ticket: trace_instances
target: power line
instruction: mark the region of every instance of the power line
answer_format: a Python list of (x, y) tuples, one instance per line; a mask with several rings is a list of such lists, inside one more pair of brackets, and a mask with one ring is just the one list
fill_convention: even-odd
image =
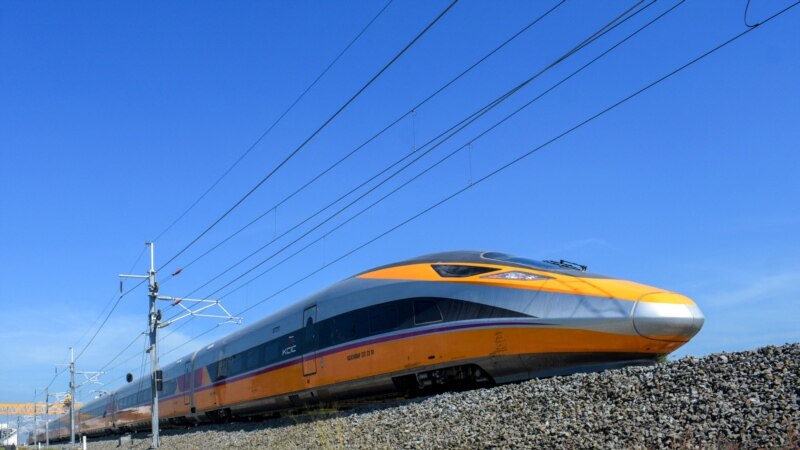
[(315, 137), (343, 111), (408, 50), (430, 29), (443, 17), (452, 9), (459, 0), (453, 0), (441, 13), (420, 32), (398, 53), (386, 64), (365, 84), (354, 94), (332, 115), (307, 138), (243, 196), (237, 201), (225, 212), (203, 231), (193, 239), (177, 253), (165, 262), (158, 270), (159, 271), (168, 265), (187, 250), (212, 229), (221, 221), (240, 205), (261, 186), (267, 181)]
[[(402, 222), (396, 225), (301, 278), (237, 313), (236, 315), (239, 316), (285, 291), (332, 265), (420, 217), (470, 189), (504, 171), (534, 154), (540, 150), (579, 129), (677, 74), (732, 43), (756, 29), (756, 27), (751, 27), (728, 39), (702, 54), (611, 105), (552, 138), (526, 152), (495, 170), (451, 194)], [(764, 24), (783, 14), (798, 5), (800, 2), (795, 2), (760, 23)], [(172, 353), (183, 346), (213, 331), (217, 327), (213, 327), (164, 354)]]
[[(410, 157), (415, 156), (412, 160), (325, 219), (285, 246), (210, 294), (206, 298), (210, 297), (243, 277), (316, 230), (386, 183), (450, 139), (490, 111), (515, 94), (547, 71), (578, 51), (596, 40), (653, 4), (653, 1), (630, 16), (628, 12), (643, 2), (641, 1), (619, 15), (540, 71), (517, 85), (505, 93), (468, 116), (424, 144), (420, 149), (430, 147), (423, 152), (419, 151), (402, 157), (378, 173), (322, 208), (285, 232), (270, 241), (223, 271), (187, 295), (189, 296), (239, 265), (261, 251), (274, 242), (297, 228), (390, 170)], [(435, 142), (437, 144), (428, 147)]]
[[(116, 292), (114, 295), (112, 295), (106, 303), (106, 305), (94, 321), (90, 327), (86, 328), (86, 331), (81, 336), (75, 343), (72, 347), (77, 347), (77, 345), (89, 332), (101, 318), (105, 312), (112, 303), (111, 303), (117, 296)], [(129, 272), (136, 266), (141, 259), (147, 247), (143, 247), (139, 254), (134, 261)]]
[[(314, 244), (325, 238), (348, 223), (365, 213), (405, 187), (412, 183), (433, 169), (451, 158), (470, 145), (495, 129), (499, 126), (518, 114), (555, 89), (602, 58), (622, 44), (630, 39), (669, 13), (684, 2), (683, 0), (632, 33), (575, 71), (495, 123), (461, 146), (457, 148), (424, 169), (357, 213), (327, 232), (317, 239), (270, 268), (219, 298), (224, 298), (258, 278)], [(636, 12), (638, 13), (655, 3), (655, 0)], [(271, 256), (274, 256), (287, 248), (287, 246)], [(209, 295), (214, 295), (226, 285)], [(635, 14), (625, 19), (632, 18)]]
[[(567, 0), (562, 0), (554, 6), (525, 26), (464, 70), (414, 106), (391, 122), (379, 131), (297, 189), (261, 214), (201, 254), (182, 266), (183, 271), (218, 248), (263, 218), (271, 212), (277, 212), (278, 208), (311, 185), (358, 152), (420, 108), (485, 61), (527, 31), (562, 5)], [(162, 283), (172, 278), (170, 275)]]
[(744, 10), (743, 19), (744, 25), (751, 28), (759, 25), (759, 23), (750, 24), (748, 21), (748, 12), (751, 0), (747, 0), (747, 2)]
[(267, 136), (324, 76), (361, 37), (383, 13), (389, 6), (393, 0), (389, 0), (379, 11), (326, 67), (305, 89), (289, 106), (239, 157), (224, 173), (185, 210), (171, 223), (154, 238), (153, 242), (158, 240), (179, 222), (225, 178), (229, 175), (232, 170)]
[(106, 368), (110, 365), (126, 351), (135, 344), (138, 340), (144, 336), (145, 336), (145, 333), (139, 333), (135, 338), (115, 356), (101, 368), (100, 367), (99, 371), (105, 371)]

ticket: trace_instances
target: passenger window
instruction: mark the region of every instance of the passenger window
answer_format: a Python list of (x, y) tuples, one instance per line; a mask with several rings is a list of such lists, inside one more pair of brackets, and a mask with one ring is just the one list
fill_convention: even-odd
[(352, 314), (346, 314), (336, 319), (333, 323), (333, 342), (338, 343), (350, 340), (356, 337), (356, 329), (357, 325)]
[(401, 322), (399, 316), (398, 305), (393, 302), (389, 303), (381, 304), (370, 308), (369, 313), (369, 325), (370, 333), (386, 332), (398, 328)]
[(269, 364), (279, 360), (281, 356), (280, 353), (278, 340), (273, 340), (265, 344), (265, 351), (264, 349), (265, 358), (264, 356), (265, 364)]
[(257, 368), (259, 365), (259, 353), (260, 347), (255, 347), (247, 350), (246, 360), (246, 364), (247, 370), (251, 370)]
[(320, 332), (320, 347), (322, 348), (365, 337), (369, 334), (367, 310), (356, 310), (319, 322)]
[(230, 357), (231, 362), (230, 363), (229, 376), (232, 376), (240, 374), (245, 371), (243, 365), (244, 367), (244, 355), (240, 353), (241, 354), (234, 355)]
[(442, 321), (442, 316), (435, 301), (431, 300), (414, 300), (414, 320), (416, 325), (433, 323)]
[(231, 367), (231, 357), (225, 358), (219, 361), (217, 371), (217, 375), (216, 379), (219, 380), (225, 379), (231, 375), (230, 371)]

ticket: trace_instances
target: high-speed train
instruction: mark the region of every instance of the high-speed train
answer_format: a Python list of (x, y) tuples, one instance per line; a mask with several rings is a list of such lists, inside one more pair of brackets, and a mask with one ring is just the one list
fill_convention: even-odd
[[(163, 426), (211, 422), (304, 408), (324, 404), (393, 395), (412, 395), (434, 389), (506, 383), (527, 379), (653, 362), (683, 345), (701, 329), (705, 318), (695, 303), (683, 295), (637, 283), (586, 272), (584, 267), (562, 261), (543, 262), (495, 252), (459, 251), (433, 254), (383, 266), (355, 275), (163, 367), (163, 388), (160, 392), (159, 413)], [(150, 428), (151, 381), (148, 375), (85, 405), (76, 412), (76, 434), (90, 436)], [(69, 416), (50, 422), (50, 440), (69, 438)], [(38, 430), (29, 440), (44, 442), (44, 430)]]

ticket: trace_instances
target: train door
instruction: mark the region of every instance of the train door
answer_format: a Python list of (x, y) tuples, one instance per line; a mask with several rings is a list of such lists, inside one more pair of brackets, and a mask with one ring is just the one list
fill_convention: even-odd
[(303, 321), (304, 325), (303, 334), (303, 351), (302, 362), (304, 375), (311, 375), (316, 373), (316, 352), (318, 345), (318, 335), (316, 329), (316, 319), (317, 307), (315, 305), (304, 310), (303, 315)]
[(183, 378), (184, 380), (182, 384), (183, 392), (183, 402), (184, 406), (190, 406), (191, 401), (192, 383), (193, 379), (191, 371), (192, 363), (190, 358), (189, 360), (185, 362)]

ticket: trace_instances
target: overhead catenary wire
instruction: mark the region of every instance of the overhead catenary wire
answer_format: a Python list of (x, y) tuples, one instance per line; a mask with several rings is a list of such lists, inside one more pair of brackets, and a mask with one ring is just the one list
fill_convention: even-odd
[[(562, 132), (550, 139), (522, 154), (463, 188), (459, 189), (409, 218), (374, 237), (326, 264), (237, 313), (236, 315), (241, 315), (298, 284), (333, 264), (338, 262), (365, 247), (444, 204), (463, 193), (501, 173), (546, 147), (590, 123), (695, 64), (722, 49), (746, 35), (752, 31), (764, 27), (751, 27), (732, 36), (714, 47), (616, 102)], [(780, 16), (800, 4), (799, 0), (763, 20), (761, 24), (765, 24)], [(212, 327), (169, 351), (165, 355), (174, 352), (179, 348), (213, 331), (216, 327)]]
[[(106, 305), (94, 321), (91, 326), (87, 328), (81, 336), (75, 343), (73, 347), (77, 348), (79, 344), (83, 339), (95, 325), (103, 316), (107, 309), (111, 306), (114, 299), (118, 297), (118, 293), (113, 294), (106, 303)], [(129, 272), (133, 271), (135, 267), (140, 261), (145, 252), (146, 248), (147, 247), (143, 247), (136, 258), (133, 264), (131, 264), (131, 269), (129, 269)]]
[(60, 370), (56, 369), (54, 377), (51, 380), (44, 389), (49, 389), (53, 384), (58, 377), (58, 376), (62, 374), (68, 370), (67, 368), (63, 368)]
[(546, 72), (565, 60), (569, 57), (653, 4), (653, 2), (629, 15), (632, 9), (644, 2), (640, 1), (627, 9), (587, 37), (574, 47), (528, 78), (458, 122), (428, 141), (415, 152), (403, 156), (365, 181), (320, 209), (316, 212), (229, 267), (185, 296), (190, 296), (203, 287), (214, 281), (251, 257), (263, 250), (271, 244), (350, 195), (413, 156), (411, 160), (387, 177), (372, 187), (288, 244), (268, 257), (205, 297), (209, 298), (243, 277), (316, 230), (401, 173), (431, 152), (446, 142), (487, 113), (518, 92)]
[(750, 24), (748, 21), (748, 11), (750, 6), (751, 0), (747, 0), (747, 2), (744, 9), (743, 17), (743, 21), (746, 27), (751, 27), (749, 28), (755, 27), (759, 25), (759, 23)]
[[(562, 0), (522, 28), (443, 85), (398, 117), (372, 136), (316, 175), (294, 191), (266, 210), (261, 214), (201, 254), (182, 266), (183, 270), (191, 266), (269, 214), (284, 204), (354, 155), (423, 106), (433, 99), (510, 43), (526, 32), (566, 2), (566, 0)], [(168, 281), (172, 275), (163, 281)]]
[(442, 12), (421, 31), (399, 52), (345, 102), (299, 145), (292, 151), (247, 192), (241, 197), (219, 217), (215, 220), (174, 255), (161, 265), (159, 271), (168, 265), (190, 248), (239, 206), (284, 166), (354, 101), (404, 54), (425, 34), (456, 5), (459, 0), (453, 0)]
[[(124, 366), (131, 361), (141, 356), (141, 351), (137, 351), (131, 354), (124, 360), (120, 361), (116, 364), (106, 369), (102, 369), (108, 373), (111, 373)], [(108, 383), (112, 384), (117, 381), (125, 379), (127, 375), (123, 375), (112, 380)], [(141, 366), (134, 366), (137, 368), (126, 372), (133, 373), (138, 372)], [(145, 347), (145, 353), (146, 351), (146, 345)]]
[(146, 364), (147, 364), (146, 359), (147, 352), (146, 350), (149, 344), (147, 340), (145, 340), (143, 349), (141, 353), (142, 357), (140, 368), (140, 373), (137, 392), (142, 392), (142, 385), (145, 381), (144, 373)]
[[(576, 75), (584, 70), (633, 37), (669, 13), (678, 6), (684, 4), (682, 0), (669, 9), (629, 35), (575, 71), (501, 119), (483, 131), (449, 153), (390, 191), (352, 216), (307, 245), (287, 258), (281, 261), (282, 263), (321, 240), (379, 204), (454, 156), (463, 150), (524, 110)], [(275, 268), (277, 264), (252, 279), (219, 298), (224, 298)], [(638, 10), (637, 14), (656, 2), (652, 0), (645, 8)], [(626, 20), (635, 16), (631, 15)], [(209, 295), (215, 295), (216, 291)]]
[(270, 133), (318, 83), (336, 64), (347, 52), (366, 32), (377, 20), (391, 4), (394, 0), (389, 0), (378, 12), (361, 30), (336, 56), (322, 71), (295, 99), (247, 149), (243, 152), (225, 172), (219, 177), (192, 203), (175, 219), (153, 239), (153, 243), (157, 241), (163, 236), (179, 222), (199, 203), (225, 178), (240, 164), (242, 160), (266, 138)]
[(98, 371), (103, 371), (109, 367), (112, 363), (120, 357), (140, 339), (146, 336), (146, 332), (141, 332), (135, 338), (110, 360), (103, 366)]

